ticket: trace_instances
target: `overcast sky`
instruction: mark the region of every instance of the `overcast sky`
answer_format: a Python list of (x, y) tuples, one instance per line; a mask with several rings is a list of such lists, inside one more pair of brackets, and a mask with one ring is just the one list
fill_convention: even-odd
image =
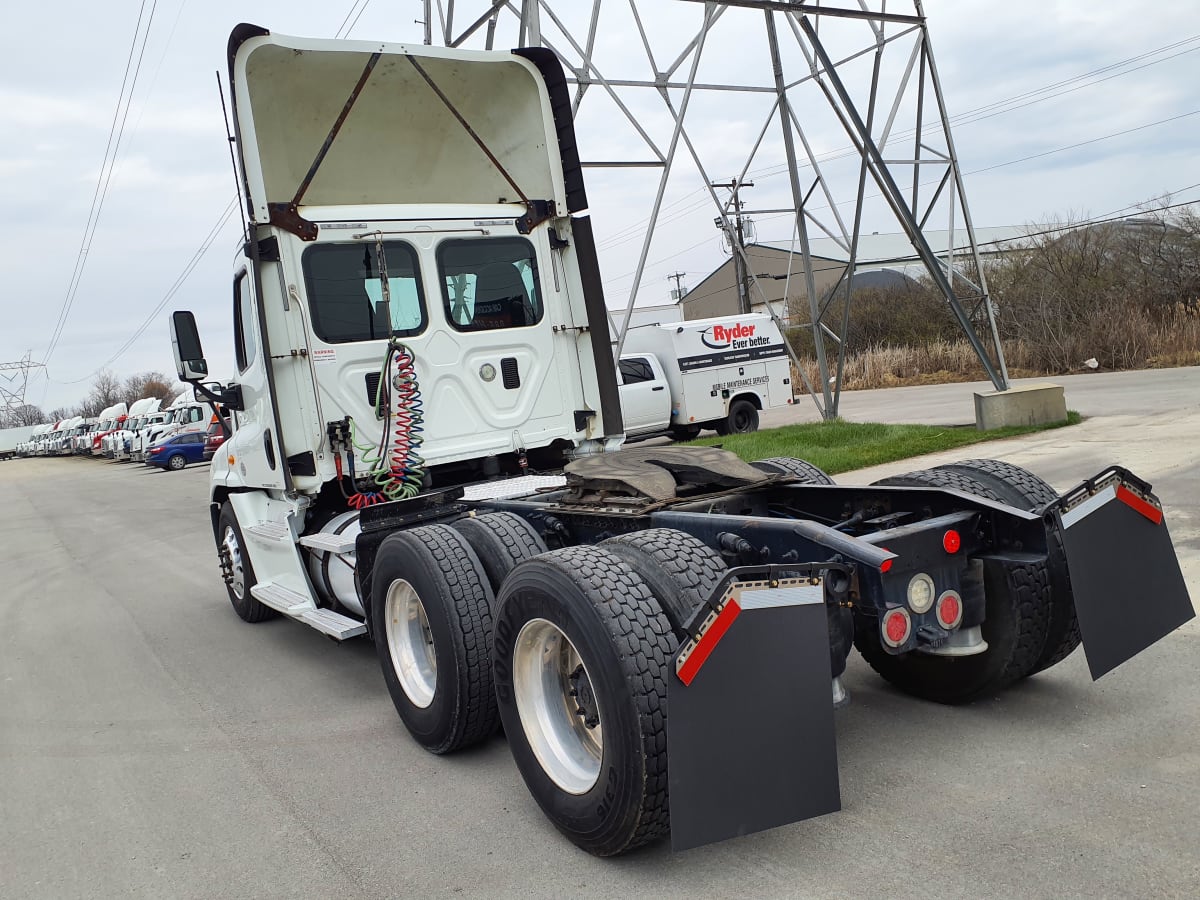
[[(147, 369), (172, 370), (165, 318), (172, 308), (196, 310), (214, 376), (223, 377), (230, 369), (229, 285), (239, 225), (231, 218), (176, 292), (136, 340), (131, 340), (193, 261), (235, 193), (213, 72), (225, 69), (225, 44), (231, 26), (246, 20), (281, 33), (332, 38), (350, 13), (361, 12), (350, 37), (416, 42), (422, 37), (420, 0), (346, 0), (324, 3), (205, 0), (113, 0), (103, 3), (67, 0), (52, 7), (6, 2), (0, 12), (0, 284), (0, 362), (45, 357), (79, 257), (138, 17), (153, 17), (110, 180), (74, 300), (44, 376), (32, 379), (27, 399), (48, 409), (80, 400), (96, 370), (106, 365), (120, 376)], [(975, 226), (1017, 225), (1129, 211), (1136, 204), (1173, 191), (1175, 202), (1200, 198), (1200, 9), (1193, 0), (1121, 4), (1077, 0), (995, 1), (926, 0), (930, 31)], [(661, 223), (651, 246), (638, 304), (667, 302), (673, 271), (693, 285), (724, 260), (703, 180), (685, 159), (668, 183)], [(610, 306), (623, 305), (629, 295), (659, 171), (591, 169), (587, 178)], [(725, 180), (740, 171), (770, 112), (769, 97), (710, 93), (695, 96), (686, 122), (709, 176)], [(697, 78), (710, 82), (769, 84), (762, 13), (732, 8), (712, 32)], [(650, 159), (651, 152), (601, 89), (593, 87), (582, 103), (577, 132), (585, 160)], [(853, 159), (838, 156), (848, 143), (817, 93), (797, 93), (793, 102), (845, 218), (853, 213)], [(605, 0), (595, 62), (607, 78), (643, 78), (650, 69), (624, 0)], [(704, 7), (685, 0), (638, 0), (660, 69), (695, 32)], [(771, 129), (750, 168), (757, 186), (745, 194), (749, 207), (767, 211), (791, 204), (781, 142)], [(666, 149), (671, 122), (654, 93), (629, 89), (620, 95), (654, 142)], [(822, 35), (835, 51), (865, 47), (863, 26), (823, 20)], [(791, 219), (765, 212), (755, 217), (759, 239), (789, 241)], [(863, 231), (899, 231), (880, 201), (865, 203)], [(899, 43), (885, 54), (883, 81), (894, 91), (909, 51)], [(556, 0), (550, 5), (582, 36), (588, 3)], [(790, 79), (806, 74), (793, 38), (783, 33), (785, 68)], [(846, 69), (848, 84), (862, 92), (870, 58)], [(458, 0), (460, 22), (487, 7), (483, 0)], [(514, 44), (515, 30), (506, 23), (496, 46)], [(548, 39), (567, 47), (551, 22), (543, 20)], [(906, 126), (902, 110), (893, 129), (898, 137)]]

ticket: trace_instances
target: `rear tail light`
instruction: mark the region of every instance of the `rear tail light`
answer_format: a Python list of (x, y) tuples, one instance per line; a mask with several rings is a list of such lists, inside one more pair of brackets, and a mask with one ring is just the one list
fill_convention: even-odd
[(963, 608), (960, 595), (956, 591), (947, 590), (938, 598), (936, 606), (936, 615), (939, 625), (948, 630), (956, 628), (961, 622), (963, 613)]
[(887, 645), (894, 648), (901, 646), (908, 641), (912, 631), (911, 620), (906, 609), (896, 608), (888, 611), (884, 616), (881, 622), (881, 630), (882, 638)]
[(961, 548), (961, 535), (956, 531), (952, 529), (946, 531), (943, 537), (943, 547), (948, 554), (954, 554)]

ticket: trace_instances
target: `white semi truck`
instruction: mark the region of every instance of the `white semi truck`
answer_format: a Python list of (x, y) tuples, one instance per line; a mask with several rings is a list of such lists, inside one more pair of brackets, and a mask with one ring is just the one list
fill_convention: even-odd
[(129, 458), (124, 449), (126, 441), (131, 438), (133, 433), (139, 429), (145, 416), (157, 410), (161, 404), (161, 399), (154, 397), (147, 397), (135, 401), (129, 406), (126, 418), (117, 429), (109, 432), (102, 440), (102, 454), (107, 458), (116, 460)]
[(127, 416), (128, 404), (122, 402), (103, 409), (98, 417), (99, 423), (96, 429), (90, 434), (91, 442), (89, 450), (91, 455), (99, 457), (104, 455), (103, 440), (110, 433), (121, 428)]
[(218, 559), (234, 612), (249, 623), (283, 615), (340, 641), (368, 634), (396, 709), (415, 742), (434, 753), (448, 753), (503, 732), (528, 790), (560, 832), (588, 852), (612, 856), (671, 833), (674, 847), (689, 847), (837, 810), (839, 801), (832, 708), (846, 699), (838, 681), (852, 644), (884, 678), (911, 695), (952, 704), (990, 696), (1063, 660), (1083, 640), (1094, 676), (1105, 673), (1193, 615), (1158, 499), (1135, 475), (1113, 466), (1061, 497), (1033, 475), (1000, 461), (978, 460), (916, 472), (873, 486), (842, 486), (805, 461), (773, 458), (750, 465), (719, 449), (667, 446), (624, 447), (619, 391), (568, 90), (558, 59), (546, 49), (474, 52), (415, 45), (301, 39), (242, 24), (228, 43), (236, 141), (249, 230), (232, 278), (235, 378), (211, 384), (192, 313), (174, 312), (170, 324), (178, 376), (233, 412), (237, 427), (211, 464), (210, 511)]

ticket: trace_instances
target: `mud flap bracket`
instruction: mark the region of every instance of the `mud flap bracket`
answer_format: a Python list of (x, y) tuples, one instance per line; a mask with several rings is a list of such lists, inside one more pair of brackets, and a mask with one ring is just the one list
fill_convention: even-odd
[(1096, 680), (1196, 616), (1165, 521), (1161, 505), (1146, 483), (1122, 468), (1113, 467), (1065, 494), (1047, 513), (1060, 532), (1085, 653), (1092, 678)]
[(668, 768), (673, 850), (683, 850), (837, 811), (840, 807), (825, 591), (821, 570), (774, 572), (775, 566), (733, 569), (689, 625), (693, 636), (677, 653), (674, 673), (668, 676)]

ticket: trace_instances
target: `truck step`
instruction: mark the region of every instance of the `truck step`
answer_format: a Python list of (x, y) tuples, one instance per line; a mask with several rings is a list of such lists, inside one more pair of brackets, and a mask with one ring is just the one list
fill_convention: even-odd
[(566, 478), (562, 476), (537, 476), (529, 475), (470, 485), (464, 488), (463, 499), (473, 501), (510, 498), (534, 493), (542, 490), (566, 487)]
[(339, 641), (366, 634), (366, 625), (359, 621), (328, 609), (321, 608), (300, 613), (294, 617), (319, 631)]
[(251, 589), (252, 596), (264, 604), (280, 612), (290, 616), (297, 617), (300, 611), (307, 608), (311, 610), (312, 603), (309, 597), (282, 586), (270, 583), (255, 584)]
[(299, 537), (299, 543), (303, 546), (315, 550), (329, 552), (338, 555), (343, 555), (354, 552), (356, 548), (356, 540), (354, 535), (347, 536), (338, 534), (326, 533), (319, 533)]
[(276, 522), (263, 522), (245, 527), (246, 534), (266, 543), (282, 543), (291, 541), (291, 532), (288, 524)]

